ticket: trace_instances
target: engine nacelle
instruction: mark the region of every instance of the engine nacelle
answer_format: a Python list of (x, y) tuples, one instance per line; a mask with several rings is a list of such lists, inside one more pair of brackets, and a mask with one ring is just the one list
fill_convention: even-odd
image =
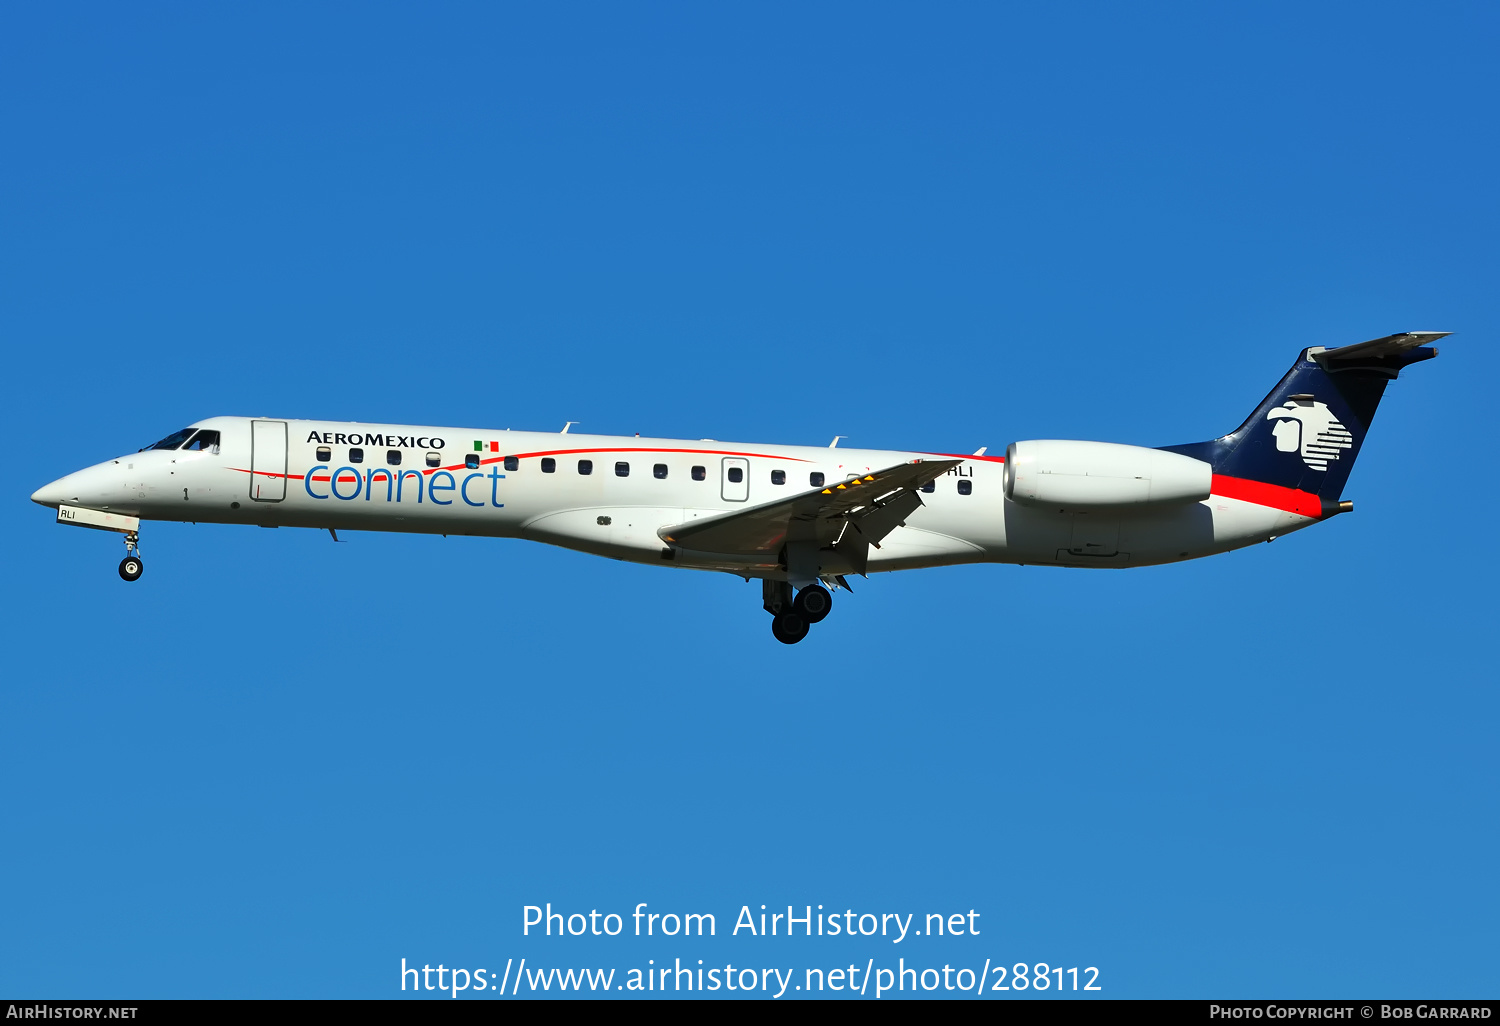
[(1150, 448), (1115, 443), (1061, 440), (1035, 440), (1013, 443), (1007, 448), (1004, 478), (1005, 496), (1020, 505), (1066, 508), (1122, 507), (1202, 501), (1211, 495), (1212, 465), (1187, 456)]

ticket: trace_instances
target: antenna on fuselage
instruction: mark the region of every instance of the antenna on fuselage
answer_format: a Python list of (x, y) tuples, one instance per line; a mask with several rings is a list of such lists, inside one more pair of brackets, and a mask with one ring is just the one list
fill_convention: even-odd
[(836, 448), (840, 440), (841, 440), (848, 436), (836, 435), (830, 443), (828, 447), (831, 449)]
[(568, 421), (563, 428), (560, 433), (565, 434), (569, 433), (569, 429), (573, 426), (580, 422), (572, 421)]

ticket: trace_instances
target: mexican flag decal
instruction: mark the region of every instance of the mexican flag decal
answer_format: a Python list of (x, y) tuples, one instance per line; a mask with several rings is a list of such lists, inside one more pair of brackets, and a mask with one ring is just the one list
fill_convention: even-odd
[[(475, 452), (481, 452), (485, 450), (487, 444), (482, 441), (476, 439), (473, 444)], [(493, 453), (499, 453), (498, 441), (492, 441), (488, 443), (488, 450)]]

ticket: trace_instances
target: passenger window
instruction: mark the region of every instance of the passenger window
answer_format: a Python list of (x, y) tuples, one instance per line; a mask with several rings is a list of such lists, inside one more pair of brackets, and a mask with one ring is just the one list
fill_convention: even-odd
[(441, 465), (441, 454), (436, 451), (427, 451), (425, 459), (427, 467), (437, 467)]
[(744, 472), (742, 468), (738, 467), (730, 467), (727, 472), (728, 480), (732, 483), (741, 483), (744, 478)]
[(513, 472), (517, 470), (519, 464), (518, 457), (512, 456), (505, 456), (503, 462), (504, 469), (508, 472)]
[(965, 479), (960, 479), (957, 484), (957, 490), (960, 495), (969, 495), (972, 491), (972, 481)]
[(316, 449), (316, 460), (320, 463), (326, 463), (331, 461), (331, 447), (321, 446)]
[(666, 464), (655, 464), (653, 468), (653, 476), (657, 479), (666, 479), (668, 475), (668, 469)]
[(930, 481), (920, 487), (921, 492), (930, 494), (935, 491), (935, 481)]
[(465, 465), (467, 469), (477, 469), (480, 464), (480, 455), (476, 453), (469, 453), (465, 455)]
[(593, 464), (591, 460), (579, 460), (577, 465), (578, 473), (584, 476), (591, 475), (593, 468)]
[(615, 465), (615, 473), (617, 477), (628, 477), (630, 472), (630, 466), (628, 462), (617, 462)]
[(401, 465), (402, 461), (402, 454), (400, 450), (388, 450), (386, 456), (388, 465), (395, 466)]
[(556, 469), (556, 462), (554, 458), (546, 457), (541, 460), (541, 472), (549, 474), (554, 473)]
[(771, 483), (774, 485), (784, 485), (786, 478), (785, 471), (780, 469), (771, 471)]
[(691, 469), (691, 476), (694, 481), (704, 481), (706, 478), (706, 471), (704, 466), (693, 466)]
[(820, 472), (813, 472), (809, 474), (809, 484), (813, 487), (823, 487), (825, 480), (825, 475)]
[(358, 464), (364, 462), (364, 450), (361, 448), (351, 448), (349, 451), (349, 463)]
[(220, 432), (213, 430), (203, 430), (198, 432), (184, 448), (190, 451), (204, 451), (211, 450), (216, 451), (220, 443)]

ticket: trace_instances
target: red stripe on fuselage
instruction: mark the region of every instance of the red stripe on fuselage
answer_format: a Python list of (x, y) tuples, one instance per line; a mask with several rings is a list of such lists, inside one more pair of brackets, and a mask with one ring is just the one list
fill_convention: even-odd
[[(802, 462), (811, 462), (800, 458), (774, 454), (698, 449), (667, 449), (644, 447), (607, 447), (601, 448), (562, 449), (509, 454), (517, 459), (550, 456), (590, 453), (625, 452), (706, 454), (713, 455), (751, 457)], [(494, 460), (482, 460), (481, 462), (497, 462)]]
[(1001, 463), (1005, 463), (1005, 457), (1001, 456), (994, 456), (970, 454), (928, 453), (926, 455), (942, 456), (952, 458), (964, 460), (974, 460), (988, 462)]
[[(1212, 477), (1211, 491), (1213, 495), (1245, 501), (1307, 517), (1321, 519), (1323, 515), (1321, 499), (1313, 493), (1257, 481), (1216, 474)], [(518, 459), (551, 456), (615, 452), (673, 453), (751, 457), (802, 462), (812, 462), (801, 458), (768, 454), (699, 449), (659, 449), (643, 447), (619, 447), (615, 448), (586, 448), (550, 450), (510, 454)], [(376, 472), (418, 472), (427, 476), (441, 470), (453, 471), (469, 469), (465, 463), (445, 467), (431, 468), (371, 468)], [(1004, 457), (979, 456), (960, 454), (928, 453), (957, 459), (1004, 463)], [(290, 480), (303, 480), (306, 475), (256, 472), (241, 468), (229, 468), (239, 472), (256, 474), (271, 478), (284, 477)], [(481, 465), (502, 462), (506, 457), (498, 456), (480, 460)], [(314, 482), (328, 482), (331, 476), (313, 475)], [(341, 477), (339, 483), (352, 483), (357, 478)]]
[[(644, 447), (609, 447), (548, 450), (507, 454), (512, 458), (519, 459), (578, 454), (619, 452), (696, 454), (749, 457), (797, 462), (812, 462), (801, 458), (775, 454), (698, 449), (664, 449)], [(465, 463), (440, 467), (429, 468), (380, 466), (372, 469), (376, 472), (392, 471), (404, 473), (417, 472), (428, 475), (444, 470), (452, 472), (471, 468)], [(305, 475), (255, 471), (243, 468), (229, 468), (235, 471), (273, 478), (286, 478), (290, 480), (303, 480)], [(501, 463), (507, 456), (498, 456), (478, 460), (479, 465)], [(313, 481), (328, 481), (327, 477), (314, 475)], [(342, 483), (354, 479), (340, 478)]]
[(1232, 498), (1313, 518), (1321, 518), (1323, 514), (1321, 499), (1312, 493), (1262, 482), (1215, 474), (1212, 478), (1211, 490), (1214, 495)]

